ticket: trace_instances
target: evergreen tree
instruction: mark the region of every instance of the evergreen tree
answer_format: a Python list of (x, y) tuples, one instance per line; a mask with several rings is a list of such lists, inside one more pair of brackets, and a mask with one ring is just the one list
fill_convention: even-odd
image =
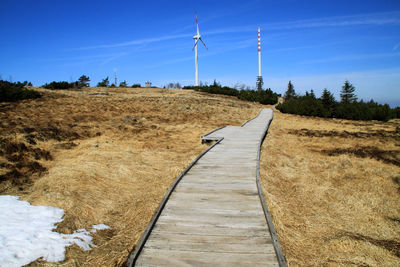
[(323, 91), (323, 92), (320, 99), (323, 107), (324, 109), (324, 117), (330, 117), (335, 116), (335, 111), (337, 104), (335, 99), (332, 93), (325, 88)]
[(321, 100), (324, 107), (329, 108), (333, 107), (335, 103), (336, 102), (334, 97), (332, 93), (325, 88), (321, 96)]
[(357, 96), (354, 94), (355, 88), (347, 79), (342, 87), (341, 94), (340, 93), (341, 101), (341, 102), (345, 104), (357, 102)]
[(78, 87), (88, 87), (90, 86), (89, 81), (90, 83), (90, 78), (88, 76), (82, 75), (78, 80)]
[(263, 80), (262, 76), (257, 76), (257, 84), (256, 84), (258, 92), (261, 92), (262, 90), (263, 84)]
[(215, 87), (221, 87), (221, 86), (216, 80), (215, 78), (214, 81), (212, 85), (210, 86)]
[(285, 93), (285, 97), (284, 95), (285, 100), (289, 100), (288, 99), (296, 97), (296, 95), (293, 84), (292, 85), (291, 81), (289, 81), (288, 86), (288, 88), (286, 92)]
[(97, 84), (97, 87), (108, 87), (109, 85), (109, 77), (106, 77), (106, 78), (102, 80), (102, 81)]
[(120, 83), (119, 87), (128, 87), (127, 83), (128, 82), (124, 81)]
[(310, 97), (314, 98), (315, 100), (316, 98), (315, 94), (312, 88), (310, 92)]

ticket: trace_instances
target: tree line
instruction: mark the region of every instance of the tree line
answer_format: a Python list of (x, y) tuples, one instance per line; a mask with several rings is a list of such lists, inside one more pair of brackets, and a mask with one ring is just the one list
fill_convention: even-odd
[[(316, 97), (314, 91), (306, 91), (305, 95), (300, 95), (295, 92), (293, 84), (290, 80), (284, 96), (285, 102), (277, 104), (276, 108), (282, 112), (307, 116), (312, 116), (328, 118), (337, 118), (355, 120), (372, 120), (387, 121), (394, 118), (400, 118), (400, 107), (392, 108), (386, 104), (379, 104), (373, 100), (366, 102), (362, 100), (358, 101), (357, 95), (355, 93), (355, 88), (350, 82), (346, 80), (340, 92), (340, 101), (337, 101), (332, 93), (328, 90), (324, 89), (320, 97)], [(222, 86), (215, 79), (212, 85), (188, 86), (184, 86), (183, 89), (192, 89), (196, 91), (225, 95), (234, 96), (239, 99), (264, 104), (276, 104), (280, 95), (274, 92), (269, 88), (265, 90), (258, 88), (258, 90), (251, 90), (242, 86), (239, 91), (239, 87), (233, 88), (226, 86)], [(29, 81), (20, 82), (13, 82), (0, 80), (0, 101), (14, 101), (32, 98), (37, 98), (41, 96), (39, 92), (26, 88), (33, 85)], [(90, 87), (90, 77), (82, 75), (76, 82), (68, 82), (64, 81), (47, 83), (41, 87), (51, 89), (69, 89), (86, 87)], [(98, 87), (117, 87), (113, 84), (110, 85), (108, 76), (107, 77), (97, 84)], [(178, 83), (171, 83), (166, 86), (168, 88), (179, 88), (182, 86)], [(119, 87), (129, 87), (125, 80), (119, 84)], [(130, 87), (141, 87), (141, 84), (134, 84)], [(261, 80), (259, 84), (263, 84)]]
[(284, 96), (285, 101), (276, 106), (277, 109), (284, 113), (288, 113), (308, 116), (312, 116), (328, 118), (337, 118), (355, 120), (372, 120), (387, 121), (394, 118), (400, 118), (400, 107), (392, 109), (388, 104), (379, 104), (371, 99), (369, 102), (359, 101), (355, 93), (355, 88), (347, 79), (341, 89), (340, 97), (340, 101), (336, 101), (334, 95), (329, 90), (324, 89), (321, 96), (317, 98), (312, 89), (310, 92), (306, 91), (305, 95), (299, 95), (295, 93), (294, 86), (290, 80)]
[(279, 94), (274, 93), (270, 88), (263, 90), (248, 90), (242, 89), (240, 90), (226, 86), (222, 86), (214, 79), (214, 83), (210, 85), (190, 86), (184, 86), (183, 89), (191, 89), (196, 91), (205, 92), (213, 94), (217, 94), (233, 96), (237, 97), (239, 99), (248, 101), (257, 102), (263, 104), (276, 104), (278, 100)]
[[(62, 81), (58, 82), (54, 81), (50, 83), (47, 83), (42, 86), (43, 87), (47, 89), (57, 90), (60, 89), (79, 89), (85, 87), (89, 87), (90, 85), (90, 79), (87, 75), (83, 75), (76, 81), (72, 82)], [(124, 81), (120, 82), (119, 86), (115, 85), (114, 83), (110, 85), (109, 77), (107, 77), (98, 82), (97, 87), (129, 87), (129, 86), (126, 81)], [(134, 88), (141, 87), (141, 85), (137, 83), (136, 84), (132, 84), (130, 87)]]
[(40, 93), (36, 91), (32, 90), (26, 88), (26, 86), (32, 86), (31, 82), (26, 81), (22, 82), (12, 82), (1, 80), (0, 81), (0, 102), (12, 102), (20, 100), (27, 99), (37, 98), (41, 97)]
[(115, 83), (110, 84), (109, 77), (107, 76), (106, 78), (102, 79), (102, 81), (97, 84), (97, 87), (112, 87), (112, 88), (117, 87), (128, 88), (126, 87), (139, 88), (141, 87), (141, 84), (137, 83), (130, 86), (129, 86), (125, 80), (121, 82), (120, 83), (118, 87)]

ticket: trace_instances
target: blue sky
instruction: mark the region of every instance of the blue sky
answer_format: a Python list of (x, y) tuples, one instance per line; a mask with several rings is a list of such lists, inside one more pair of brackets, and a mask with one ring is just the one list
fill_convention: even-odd
[(300, 93), (313, 89), (319, 96), (324, 88), (329, 89), (338, 98), (341, 87), (347, 78), (355, 86), (357, 95), (365, 100), (374, 99), (382, 103), (386, 102), (394, 106), (400, 105), (400, 0), (354, 1), (291, 0), (273, 1), (113, 1), (79, 1), (1, 0), (0, 5), (0, 74), (2, 79), (27, 80), (38, 86), (54, 80), (75, 80), (83, 74), (90, 76), (92, 86), (108, 75), (112, 79), (116, 69), (119, 81), (126, 80), (129, 84), (150, 81), (157, 86), (162, 86), (170, 82), (179, 82), (184, 85), (194, 84), (194, 57), (192, 37), (195, 33), (195, 10), (198, 14), (200, 32), (209, 50), (199, 45), (199, 77), (201, 81), (210, 83), (215, 79), (224, 85), (233, 86), (239, 82), (254, 87), (258, 73), (257, 38), (257, 26), (261, 27), (262, 73), (265, 87), (269, 87), (279, 93), (284, 93), (289, 79), (293, 82), (296, 91)]

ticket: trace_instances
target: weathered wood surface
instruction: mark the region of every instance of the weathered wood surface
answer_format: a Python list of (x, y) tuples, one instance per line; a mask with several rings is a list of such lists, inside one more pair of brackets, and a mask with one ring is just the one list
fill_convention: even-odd
[(272, 109), (263, 109), (258, 116), (241, 127), (227, 126), (201, 138), (205, 140), (217, 140), (224, 138), (220, 143), (207, 152), (182, 178), (170, 196), (143, 246), (133, 264), (137, 266), (244, 266), (278, 266), (279, 264), (261, 203), (256, 181), (258, 147), (272, 118)]

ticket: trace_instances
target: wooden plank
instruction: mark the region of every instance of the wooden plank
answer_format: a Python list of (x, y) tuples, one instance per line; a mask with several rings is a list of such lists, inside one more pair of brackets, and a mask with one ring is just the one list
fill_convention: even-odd
[(237, 195), (235, 194), (242, 195), (257, 195), (258, 197), (258, 192), (256, 188), (257, 187), (246, 188), (230, 189), (232, 188), (227, 189), (222, 185), (218, 187), (197, 188), (193, 186), (188, 186), (186, 183), (186, 186), (181, 186), (175, 190), (178, 193), (182, 192), (187, 193), (198, 193), (202, 194), (211, 193), (217, 194), (219, 192), (223, 194), (230, 194), (233, 196)]
[(202, 226), (190, 224), (170, 224), (158, 223), (153, 227), (152, 233), (169, 233), (197, 235), (203, 235), (207, 236), (214, 235), (226, 236), (229, 235), (233, 236), (256, 237), (264, 237), (267, 235), (269, 236), (268, 230), (263, 227), (259, 228), (233, 228), (218, 226), (212, 227), (201, 225)]
[(222, 214), (221, 213), (217, 214), (190, 214), (192, 213), (187, 214), (183, 214), (172, 212), (166, 212), (162, 214), (159, 218), (160, 221), (167, 222), (171, 222), (171, 223), (180, 221), (185, 222), (189, 222), (204, 223), (204, 225), (210, 224), (215, 225), (230, 224), (228, 225), (241, 224), (239, 225), (247, 224), (250, 228), (252, 223), (254, 225), (259, 225), (266, 226), (265, 218), (262, 216), (253, 216), (249, 217), (238, 214), (233, 216), (232, 213)]
[(155, 232), (152, 237), (156, 240), (163, 240), (167, 242), (184, 243), (210, 243), (233, 244), (242, 244), (250, 246), (255, 245), (272, 244), (272, 241), (267, 235), (263, 236), (245, 236), (223, 235), (206, 235), (179, 233), (165, 233)]
[(260, 208), (261, 204), (252, 200), (242, 199), (223, 199), (213, 198), (215, 199), (206, 198), (190, 197), (192, 196), (183, 197), (171, 196), (170, 200), (171, 206), (167, 204), (168, 207), (177, 206), (181, 203), (182, 207), (211, 207), (209, 208), (216, 207), (231, 207), (243, 209)]
[(145, 244), (145, 249), (153, 248), (151, 249), (163, 249), (185, 251), (217, 252), (222, 253), (236, 253), (259, 254), (270, 254), (274, 253), (274, 248), (272, 242), (268, 242), (264, 239), (265, 240), (259, 239), (260, 240), (254, 239), (252, 244), (246, 244), (242, 242), (233, 242), (234, 238), (227, 242), (211, 242), (210, 238), (206, 238), (203, 235), (203, 239), (198, 241), (194, 240), (181, 242), (174, 239), (168, 240), (158, 238), (160, 237), (155, 237), (151, 239)]
[(170, 197), (173, 198), (190, 198), (190, 199), (194, 198), (199, 199), (197, 198), (204, 200), (204, 199), (211, 200), (223, 200), (223, 199), (228, 201), (232, 200), (236, 201), (240, 200), (240, 201), (244, 200), (245, 201), (257, 201), (258, 199), (258, 194), (257, 194), (253, 192), (247, 192), (244, 190), (237, 192), (228, 191), (224, 191), (220, 190), (221, 191), (213, 190), (215, 191), (203, 192), (190, 192), (176, 191), (174, 195)]
[(212, 209), (190, 208), (185, 208), (177, 209), (166, 207), (165, 209), (165, 213), (168, 214), (172, 212), (175, 214), (192, 214), (196, 215), (209, 214), (222, 214), (226, 216), (230, 215), (233, 216), (238, 216), (236, 215), (249, 217), (250, 216), (263, 216), (263, 212), (258, 209), (238, 210), (216, 209), (218, 208)]
[(196, 221), (189, 219), (185, 220), (181, 219), (169, 219), (161, 216), (157, 222), (158, 223), (162, 224), (187, 226), (210, 227), (222, 228), (241, 229), (263, 229), (265, 230), (267, 228), (266, 223), (254, 222), (242, 221), (244, 222), (237, 222), (232, 219), (232, 221), (223, 220), (219, 221), (206, 220)]
[(212, 190), (216, 189), (227, 190), (242, 190), (240, 189), (254, 190), (254, 187), (244, 183), (227, 184), (225, 183), (221, 184), (215, 183), (212, 184), (199, 181), (195, 181), (191, 183), (186, 183), (179, 188), (192, 188), (196, 187), (200, 190), (204, 190), (208, 189)]
[(222, 178), (229, 178), (234, 182), (237, 180), (247, 179), (251, 179), (254, 181), (255, 179), (254, 174), (255, 176), (255, 171), (250, 169), (251, 170), (242, 171), (234, 173), (226, 173), (226, 170), (221, 169), (219, 170), (213, 170), (213, 172), (207, 173), (204, 172), (198, 169), (194, 169), (187, 175), (185, 175), (185, 179), (182, 182), (192, 178), (198, 179), (201, 178), (209, 178), (213, 179)]
[(261, 209), (261, 205), (258, 203), (243, 203), (237, 202), (233, 203), (227, 202), (216, 202), (210, 203), (206, 201), (200, 201), (197, 203), (191, 203), (179, 204), (183, 201), (177, 201), (171, 198), (169, 202), (168, 200), (168, 207), (171, 208), (191, 208), (189, 207), (204, 209), (213, 209), (217, 207), (221, 209), (234, 210), (240, 210), (257, 209)]
[(208, 252), (186, 251), (170, 250), (150, 249), (146, 249), (143, 254), (143, 259), (138, 261), (138, 265), (149, 266), (216, 266), (214, 265), (223, 266), (278, 266), (274, 259), (275, 255), (263, 253), (250, 255), (246, 253), (241, 254), (239, 253), (224, 253)]
[(203, 183), (199, 181), (197, 182), (194, 181), (193, 183), (186, 183), (179, 188), (179, 189), (184, 188), (192, 188), (196, 187), (200, 190), (209, 190), (207, 189), (214, 190), (219, 190), (217, 189), (226, 190), (254, 190), (254, 187), (245, 184), (245, 183), (225, 184), (226, 183), (222, 184), (215, 183), (211, 184), (207, 183)]
[(255, 177), (251, 175), (251, 172), (244, 172), (232, 174), (227, 174), (221, 171), (222, 172), (213, 171), (215, 172), (201, 172), (197, 170), (195, 170), (189, 175), (185, 176), (185, 180), (181, 182), (184, 182), (192, 179), (199, 180), (201, 179), (206, 180), (223, 180), (223, 179), (231, 181), (229, 182), (234, 182), (238, 181), (239, 182), (243, 180), (250, 180), (255, 181)]

